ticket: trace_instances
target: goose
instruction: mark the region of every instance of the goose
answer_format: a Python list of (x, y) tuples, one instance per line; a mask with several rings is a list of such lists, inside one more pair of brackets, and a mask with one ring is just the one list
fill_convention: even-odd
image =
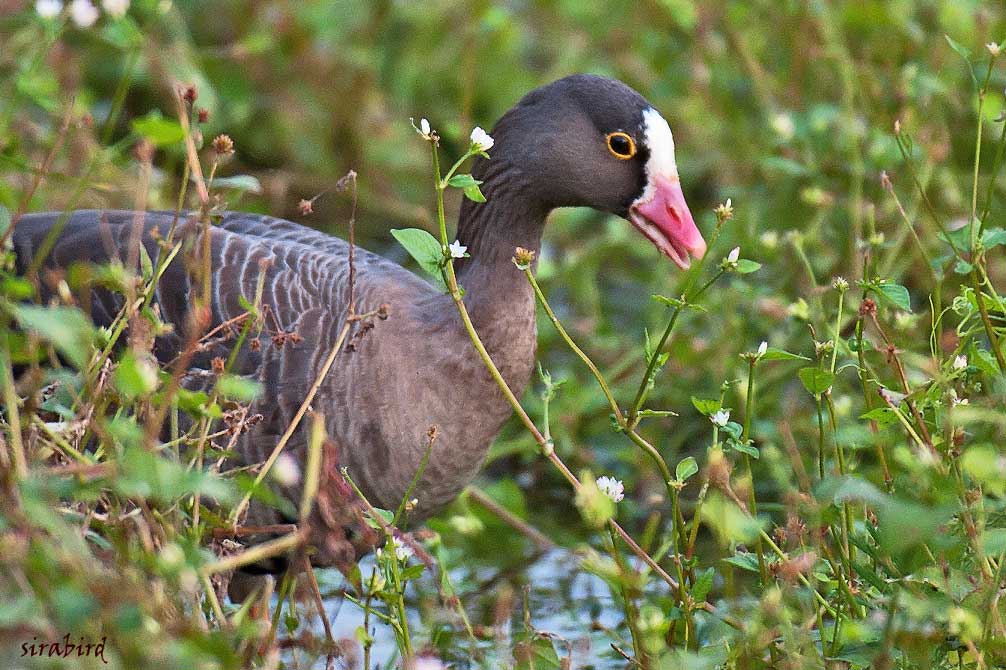
[[(474, 326), (510, 388), (519, 396), (530, 381), (536, 349), (535, 295), (512, 261), (516, 247), (538, 251), (549, 212), (558, 207), (585, 206), (626, 219), (681, 269), (707, 249), (684, 199), (675, 158), (673, 137), (667, 121), (641, 94), (619, 80), (579, 73), (527, 92), (492, 128), (490, 158), (476, 158), (471, 172), (481, 183), (487, 202), (463, 201), (455, 234), (470, 256), (456, 261), (457, 276)], [(408, 521), (422, 521), (446, 505), (477, 475), (492, 441), (513, 411), (473, 347), (451, 298), (398, 263), (359, 249), (355, 255), (355, 301), (358, 314), (386, 308), (386, 318), (341, 353), (313, 399), (313, 408), (324, 416), (328, 454), (374, 506), (395, 510), (407, 492), (427, 449), (430, 426), (438, 433), (421, 478), (411, 494), (417, 500)], [(300, 407), (346, 319), (350, 288), (347, 242), (280, 218), (228, 211), (211, 226), (212, 328), (245, 313), (243, 300), (255, 295), (260, 272), (265, 272), (262, 299), (277, 332), (296, 336), (244, 342), (231, 370), (261, 382), (264, 393), (250, 407), (262, 419), (241, 436), (230, 460), (237, 465), (255, 465), (267, 459)], [(135, 223), (142, 216), (142, 243), (155, 263), (161, 251), (152, 230), (168, 231), (175, 212), (72, 211), (43, 265), (61, 269), (79, 261), (99, 263), (127, 255)], [(157, 337), (153, 351), (162, 364), (178, 356), (188, 323), (190, 276), (179, 259), (170, 263), (156, 290), (155, 304), (174, 331)], [(11, 237), (22, 272), (60, 219), (59, 212), (21, 216)], [(329, 519), (316, 540), (315, 565), (346, 564), (346, 529)], [(90, 316), (97, 325), (108, 325), (122, 306), (121, 295), (95, 289), (90, 300)], [(197, 353), (186, 381), (212, 376), (212, 358), (229, 355), (233, 340)], [(306, 420), (285, 448), (294, 459), (305, 459), (308, 431)], [(248, 516), (260, 523), (281, 523), (273, 509), (254, 502)], [(281, 494), (297, 503), (302, 484), (281, 486)], [(43, 301), (51, 297), (50, 289), (41, 288)]]

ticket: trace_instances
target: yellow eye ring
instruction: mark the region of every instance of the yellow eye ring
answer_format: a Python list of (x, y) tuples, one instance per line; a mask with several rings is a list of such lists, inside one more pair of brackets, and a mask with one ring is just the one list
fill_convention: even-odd
[(622, 160), (627, 160), (632, 158), (636, 153), (636, 145), (632, 137), (626, 133), (621, 131), (616, 131), (606, 135), (606, 142), (609, 152), (614, 156)]

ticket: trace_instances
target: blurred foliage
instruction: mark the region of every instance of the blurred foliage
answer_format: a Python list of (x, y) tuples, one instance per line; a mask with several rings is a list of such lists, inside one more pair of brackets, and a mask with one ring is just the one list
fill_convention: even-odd
[[(404, 262), (390, 229), (435, 226), (427, 150), (407, 120), (427, 116), (442, 133), (450, 156), (463, 152), (471, 125), (487, 126), (531, 88), (576, 71), (616, 76), (642, 92), (671, 121), (686, 196), (705, 233), (715, 225), (714, 207), (729, 197), (735, 209), (709, 259), (712, 267), (735, 245), (763, 266), (754, 274), (729, 273), (680, 319), (647, 406), (680, 415), (647, 419), (641, 429), (671, 465), (693, 456), (702, 471), (683, 482), (680, 505), (689, 523), (711, 479), (687, 587), (692, 604), (706, 601), (748, 627), (741, 635), (702, 609), (683, 613), (683, 597), (620, 567), (602, 551), (608, 540), (580, 519), (573, 495), (515, 422), (496, 443), (482, 486), (495, 501), (577, 554), (550, 571), (554, 590), (519, 593), (542, 576), (526, 563), (533, 544), (467, 497), (429, 524), (442, 540), (437, 556), (452, 572), (486, 658), (508, 667), (557, 667), (568, 647), (533, 626), (562, 612), (581, 629), (571, 651), (574, 663), (620, 668), (625, 661), (608, 643), (654, 656), (651, 667), (823, 667), (931, 667), (993, 667), (1004, 658), (1001, 568), (1006, 545), (1003, 478), (1006, 387), (977, 316), (968, 267), (957, 264), (936, 223), (960, 236), (971, 214), (978, 98), (989, 64), (985, 45), (1006, 37), (1006, 9), (976, 0), (711, 0), (450, 2), (185, 2), (134, 0), (124, 18), (104, 15), (91, 27), (39, 16), (32, 3), (0, 0), (0, 219), (17, 212), (79, 208), (175, 208), (185, 161), (174, 98), (177, 86), (195, 86), (204, 139), (227, 132), (237, 149), (220, 174), (241, 179), (221, 193), (230, 207), (272, 213), (343, 236), (350, 204), (329, 190), (350, 168), (359, 174), (360, 243)], [(0, 507), (0, 636), (14, 665), (24, 641), (107, 636), (111, 659), (121, 667), (237, 667), (253, 654), (257, 622), (208, 631), (196, 572), (214, 558), (190, 533), (151, 537), (148, 525), (171, 528), (178, 503), (198, 491), (227, 500), (240, 486), (136, 447), (140, 426), (131, 413), (100, 415), (101, 442), (123, 472), (101, 471), (103, 459), (83, 453), (80, 472), (53, 474), (46, 459), (61, 449), (28, 408), (21, 411), (30, 445), (47, 444), (18, 482), (5, 450), (5, 487), (16, 487), (19, 504)], [(644, 369), (644, 330), (655, 339), (673, 309), (649, 296), (680, 294), (679, 273), (624, 222), (577, 209), (554, 214), (541, 255), (538, 278), (562, 322), (604, 371), (619, 402), (629, 404)], [(549, 406), (556, 449), (572, 468), (617, 477), (627, 489), (616, 516), (656, 553), (673, 525), (659, 474), (610, 423), (610, 409), (588, 373), (544, 319), (539, 321), (539, 359), (561, 385)], [(86, 368), (96, 336), (77, 315), (13, 304), (32, 292), (6, 274), (2, 284), (7, 356), (31, 347), (8, 330), (14, 321), (41, 334), (76, 368)], [(998, 169), (1006, 67), (992, 68), (983, 104), (978, 203), (990, 202), (989, 232), (1003, 229), (1004, 191)], [(463, 667), (473, 649), (439, 598), (448, 587), (426, 574), (409, 597), (424, 629), (419, 643)], [(876, 388), (902, 389), (893, 355), (901, 359), (939, 456), (916, 446)], [(111, 406), (139, 408), (164, 380), (152, 380), (128, 352), (118, 358)], [(763, 526), (792, 554), (764, 580), (753, 549)], [(758, 362), (755, 401), (748, 406), (749, 353), (762, 341), (820, 364), (779, 357)], [(750, 445), (727, 430), (715, 437), (708, 417), (723, 407), (750, 429)], [(1002, 237), (984, 258), (990, 293), (1006, 285)], [(134, 149), (141, 134), (155, 145), (154, 173), (146, 190)], [(562, 572), (572, 565), (612, 587), (602, 599)], [(867, 318), (862, 340), (854, 330), (865, 296), (876, 300), (883, 336)], [(222, 409), (211, 397), (183, 398), (184, 409), (206, 417)], [(57, 394), (44, 408), (72, 422), (78, 406)], [(743, 514), (727, 492), (757, 499), (760, 522)], [(837, 275), (850, 281), (836, 338)], [(537, 387), (524, 397), (532, 417), (542, 416)], [(822, 615), (809, 583), (838, 611)], [(988, 302), (1002, 334), (1001, 303)], [(297, 205), (320, 194), (308, 216)], [(817, 481), (821, 443), (827, 476)], [(900, 397), (892, 404), (914, 421)], [(896, 121), (911, 165), (899, 149)]]

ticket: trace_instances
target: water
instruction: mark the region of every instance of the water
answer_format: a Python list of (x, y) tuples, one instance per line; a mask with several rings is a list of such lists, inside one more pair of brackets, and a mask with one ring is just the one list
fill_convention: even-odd
[[(418, 646), (430, 639), (430, 620), (448, 619), (456, 632), (446, 649), (452, 654), (450, 668), (511, 667), (514, 636), (524, 631), (524, 598), (527, 593), (527, 607), (533, 629), (551, 635), (560, 658), (571, 657), (570, 668), (585, 669), (625, 668), (625, 662), (612, 651), (609, 643), (614, 640), (632, 649), (619, 627), (624, 619), (620, 607), (614, 602), (605, 581), (583, 570), (577, 557), (567, 551), (558, 549), (544, 553), (524, 564), (506, 568), (458, 567), (451, 571), (451, 577), (474, 628), (490, 631), (491, 639), (479, 639), (478, 648), (484, 656), (481, 663), (471, 659), (470, 643), (457, 616), (430, 605), (440, 601), (434, 576), (428, 573), (411, 585), (408, 597), (410, 628)], [(325, 605), (336, 640), (354, 640), (351, 646), (361, 649), (355, 638), (357, 628), (363, 624), (363, 610), (337, 593), (326, 598)], [(398, 656), (394, 633), (390, 626), (371, 617), (371, 632), (375, 641), (371, 659), (383, 667)], [(338, 592), (343, 583), (341, 575), (332, 569), (317, 572), (323, 594)], [(348, 658), (336, 661), (336, 667), (360, 668), (360, 660)], [(367, 557), (361, 564), (361, 574), (370, 575), (374, 558)], [(311, 625), (315, 634), (323, 635), (323, 629), (317, 620)], [(324, 667), (323, 659), (314, 667)]]

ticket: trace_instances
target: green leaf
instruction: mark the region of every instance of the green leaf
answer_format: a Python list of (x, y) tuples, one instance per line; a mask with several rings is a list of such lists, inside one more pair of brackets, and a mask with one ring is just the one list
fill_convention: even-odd
[(377, 530), (383, 530), (384, 526), (392, 523), (395, 515), (392, 511), (381, 508), (373, 508), (373, 512), (377, 514), (384, 521), (384, 525), (379, 522), (368, 515), (365, 519), (368, 525)]
[(692, 396), (691, 401), (694, 407), (702, 414), (708, 416), (713, 414), (721, 408), (721, 403), (719, 399), (705, 399)]
[(463, 188), (463, 191), (465, 196), (469, 199), (480, 204), (486, 202), (486, 199), (477, 184), (472, 184)]
[(262, 384), (256, 380), (240, 376), (228, 374), (223, 374), (218, 379), (216, 383), (216, 389), (223, 397), (241, 402), (249, 402), (260, 396), (263, 390)]
[(1006, 486), (1006, 463), (996, 448), (989, 444), (981, 444), (969, 448), (962, 456), (961, 460), (964, 470), (973, 478), (982, 484), (987, 491), (998, 495), (1002, 495)]
[(123, 50), (143, 45), (145, 36), (143, 32), (129, 16), (125, 16), (115, 20), (111, 21), (107, 23), (101, 33), (102, 37), (107, 41), (116, 47)]
[(1006, 229), (1000, 228), (993, 228), (984, 230), (982, 239), (984, 248), (987, 250), (1001, 245), (1006, 247)]
[(1000, 375), (998, 364), (993, 355), (990, 351), (984, 348), (978, 347), (973, 340), (969, 347), (968, 359), (970, 363), (974, 365), (985, 374), (994, 378)]
[(759, 535), (759, 531), (765, 524), (765, 519), (752, 517), (739, 509), (735, 503), (726, 499), (721, 495), (711, 493), (703, 507), (701, 514), (703, 522), (713, 529), (722, 543), (727, 545), (731, 542), (750, 543)]
[(403, 569), (401, 576), (404, 581), (409, 581), (417, 579), (421, 577), (425, 569), (425, 565), (421, 563), (411, 565)]
[(241, 192), (248, 192), (254, 194), (261, 194), (263, 190), (260, 182), (256, 177), (249, 175), (236, 175), (228, 177), (216, 178), (213, 180), (212, 185), (217, 188), (235, 190)]
[(735, 440), (739, 440), (743, 432), (743, 428), (742, 425), (734, 421), (728, 421), (726, 425), (721, 427), (720, 431)]
[(60, 624), (70, 630), (75, 630), (86, 624), (88, 620), (92, 618), (99, 608), (98, 604), (91, 594), (81, 590), (71, 584), (65, 584), (55, 588), (51, 595), (52, 607)]
[[(966, 249), (970, 247), (970, 238), (971, 232), (969, 226), (963, 226), (954, 230), (949, 230), (945, 233), (942, 231), (937, 234), (938, 238), (945, 242), (950, 246), (960, 249)], [(950, 257), (954, 257), (952, 253)]]
[(463, 189), (472, 186), (477, 186), (483, 183), (481, 180), (477, 180), (470, 174), (456, 174), (448, 181), (448, 185), (455, 188), (461, 188)]
[[(193, 494), (197, 492), (221, 500), (233, 499), (232, 490), (226, 481), (207, 471), (196, 469), (190, 469), (173, 459), (148, 451), (138, 444), (127, 448), (119, 463), (121, 469), (120, 474), (113, 482), (114, 488), (122, 495), (168, 502)], [(137, 426), (141, 433), (142, 439), (142, 429)]]
[(180, 143), (184, 138), (184, 131), (182, 127), (175, 119), (165, 119), (159, 110), (154, 110), (145, 116), (132, 121), (132, 127), (135, 132), (143, 136), (156, 146), (160, 147)]
[(841, 477), (834, 477), (825, 479), (816, 487), (815, 494), (818, 500), (826, 503), (839, 504), (846, 502), (854, 502), (863, 503), (873, 506), (885, 503), (886, 497), (875, 485), (864, 479), (849, 475)]
[(945, 35), (945, 39), (953, 50), (964, 60), (967, 65), (974, 85), (977, 86), (978, 82), (970, 59), (971, 55), (971, 51), (948, 35)]
[(759, 263), (748, 259), (739, 259), (736, 265), (735, 272), (742, 274), (747, 274), (752, 273), (758, 270), (763, 266)]
[(34, 293), (34, 289), (30, 281), (22, 277), (4, 277), (0, 282), (0, 293), (10, 299), (16, 301), (30, 299)]
[(68, 307), (44, 307), (35, 305), (17, 304), (11, 306), (11, 311), (22, 328), (35, 332), (50, 343), (78, 369), (83, 368), (89, 359), (95, 334), (94, 326), (79, 309)]
[(2, 205), (0, 205), (0, 234), (5, 234), (10, 225), (12, 218), (10, 213), (8, 209)]
[(762, 167), (767, 171), (774, 172), (779, 172), (786, 176), (795, 177), (804, 176), (810, 174), (810, 170), (805, 166), (793, 160), (779, 156), (769, 156), (761, 160)]
[(921, 505), (911, 501), (890, 499), (877, 508), (878, 524), (878, 537), (881, 547), (893, 554), (899, 554), (913, 548), (923, 545), (938, 533), (940, 528), (952, 514), (950, 508), (936, 508)]
[(907, 289), (903, 285), (885, 282), (877, 284), (871, 286), (878, 295), (886, 301), (905, 311), (911, 312), (911, 306), (910, 295)]
[(212, 418), (220, 418), (222, 415), (222, 411), (219, 405), (215, 403), (211, 403), (208, 394), (203, 391), (194, 391), (182, 388), (177, 389), (178, 397), (178, 404), (180, 409), (195, 417), (208, 416)]
[(440, 277), (440, 264), (443, 257), (443, 251), (441, 243), (428, 232), (424, 230), (415, 228), (407, 229), (394, 229), (390, 231), (395, 238), (417, 262), (424, 271), (436, 277)]
[(549, 637), (536, 632), (532, 633), (526, 632), (516, 636), (513, 654), (516, 662), (515, 670), (561, 670), (562, 666), (552, 641)]
[(961, 259), (956, 262), (954, 268), (954, 272), (958, 274), (965, 275), (970, 274), (974, 268), (974, 265)]
[(738, 440), (731, 440), (730, 446), (737, 451), (748, 455), (756, 459), (760, 459), (760, 451), (749, 442), (742, 442)]
[(657, 294), (652, 294), (650, 298), (664, 305), (678, 309), (689, 309), (694, 311), (703, 312), (708, 311), (702, 305), (686, 302), (679, 298), (672, 298)]
[(805, 388), (811, 393), (815, 395), (819, 395), (829, 389), (832, 385), (835, 376), (829, 371), (814, 367), (806, 367), (799, 370), (798, 375)]
[(744, 552), (735, 554), (722, 560), (727, 563), (747, 571), (759, 574), (760, 570), (756, 554), (748, 552)]
[(651, 298), (656, 301), (667, 306), (674, 307), (683, 307), (686, 303), (679, 298), (673, 298), (657, 294), (651, 294)]
[(898, 421), (897, 415), (890, 407), (879, 407), (861, 415), (859, 419), (876, 421), (879, 426), (884, 426), (892, 424)]
[(970, 64), (970, 59), (971, 53), (969, 49), (956, 41), (948, 35), (945, 34), (945, 39), (953, 50), (963, 59)]
[(157, 373), (157, 368), (148, 361), (137, 357), (132, 351), (127, 351), (123, 356), (117, 367), (113, 378), (116, 387), (122, 395), (129, 399), (145, 396), (152, 392), (156, 389), (158, 380)]
[(713, 585), (715, 574), (715, 568), (709, 567), (698, 575), (692, 588), (690, 594), (694, 601), (698, 603), (704, 602)]
[(763, 361), (782, 360), (802, 360), (807, 361), (811, 360), (810, 358), (773, 347), (769, 347), (766, 351), (759, 359)]
[(695, 458), (690, 456), (683, 459), (676, 465), (675, 476), (679, 482), (683, 482), (687, 480), (692, 476), (697, 473), (699, 469)]
[(1000, 528), (994, 528), (983, 531), (981, 541), (986, 554), (998, 555), (1006, 551), (1006, 529)]

